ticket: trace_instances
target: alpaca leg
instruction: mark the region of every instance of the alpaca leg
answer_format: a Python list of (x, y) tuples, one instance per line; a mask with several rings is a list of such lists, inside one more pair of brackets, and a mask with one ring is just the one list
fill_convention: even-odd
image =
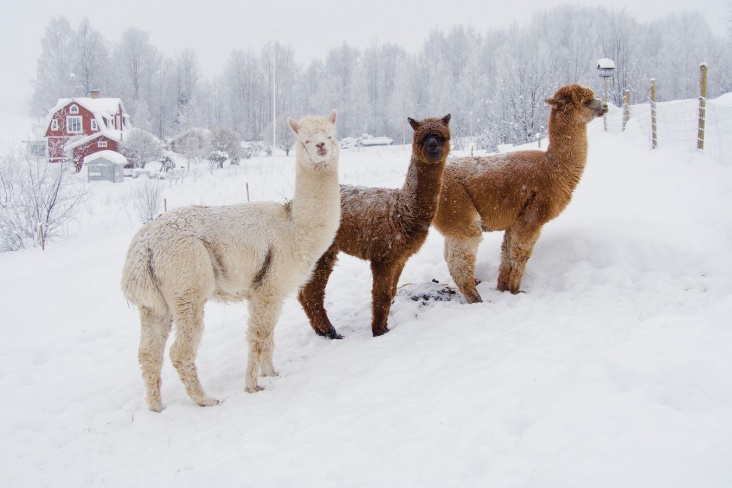
[(392, 299), (396, 295), (398, 286), (398, 282), (404, 267), (407, 261), (401, 262), (396, 265), (392, 274)]
[(325, 292), (329, 277), (337, 260), (337, 250), (331, 247), (323, 254), (317, 263), (309, 282), (302, 287), (298, 295), (298, 299), (309, 320), (311, 326), (318, 335), (327, 337), (331, 339), (341, 339), (343, 338), (335, 329), (329, 320), (324, 306)]
[(497, 282), (497, 290), (502, 291), (508, 291), (509, 287), (509, 277), (511, 274), (511, 263), (510, 259), (511, 251), (511, 234), (510, 229), (504, 232), (504, 235), (501, 248), (501, 260)]
[(187, 297), (180, 297), (176, 302), (176, 308), (174, 316), (176, 328), (176, 336), (170, 351), (170, 356), (173, 364), (176, 369), (188, 395), (195, 403), (201, 406), (212, 406), (218, 404), (218, 400), (207, 396), (202, 387), (199, 379), (195, 362), (204, 329), (203, 320), (203, 311), (204, 303), (197, 303)]
[(447, 262), (449, 271), (451, 276), (468, 303), (477, 303), (483, 301), (476, 287), (475, 272), (477, 251), (482, 239), (482, 233), (476, 236), (464, 238), (445, 237), (444, 255)]
[(372, 333), (374, 337), (382, 335), (389, 331), (387, 324), (388, 320), (388, 316), (393, 298), (395, 266), (393, 263), (376, 263), (372, 262), (371, 265), (373, 280), (372, 295)]
[(165, 347), (171, 328), (172, 322), (169, 314), (159, 314), (146, 307), (140, 307), (141, 329), (141, 334), (138, 358), (142, 372), (142, 376), (146, 389), (146, 400), (149, 410), (159, 413), (163, 408), (161, 396), (161, 372)]
[(245, 391), (251, 393), (264, 389), (258, 386), (257, 382), (261, 367), (264, 363), (263, 372), (270, 376), (277, 375), (272, 363), (273, 345), (272, 338), (275, 326), (282, 310), (283, 300), (277, 297), (258, 295), (249, 300), (249, 314), (247, 338), (249, 345), (249, 352), (245, 380)]
[(533, 248), (539, 237), (542, 228), (529, 227), (518, 224), (516, 226), (509, 229), (505, 232), (502, 250), (501, 266), (499, 272), (497, 288), (500, 291), (509, 291), (513, 294), (519, 293), (521, 283), (525, 270), (526, 264), (533, 252)]
[(278, 373), (275, 369), (273, 363), (273, 358), (274, 342), (273, 337), (274, 327), (265, 341), (265, 347), (263, 350), (262, 358), (260, 366), (261, 375), (265, 377), (271, 377), (278, 376)]

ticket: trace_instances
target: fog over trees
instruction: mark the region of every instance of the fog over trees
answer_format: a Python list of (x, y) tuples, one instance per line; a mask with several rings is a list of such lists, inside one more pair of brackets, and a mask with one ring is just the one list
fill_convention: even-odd
[(673, 14), (642, 24), (626, 13), (595, 7), (574, 6), (561, 7), (535, 14), (529, 22), (481, 32), (472, 27), (456, 26), (449, 30), (427, 32), (421, 50), (411, 54), (398, 45), (374, 43), (361, 51), (346, 42), (332, 48), (326, 57), (303, 65), (296, 63), (293, 48), (271, 41), (259, 51), (232, 50), (218, 77), (202, 77), (195, 53), (186, 49), (169, 58), (150, 43), (149, 33), (130, 27), (115, 44), (108, 41), (85, 18), (75, 29), (65, 17), (54, 18), (47, 25), (38, 62), (31, 111), (33, 116), (44, 117), (59, 98), (88, 96), (89, 90), (100, 89), (102, 96), (121, 97), (134, 125), (165, 139), (195, 127), (230, 129), (247, 141), (258, 140), (272, 125), (274, 101), (276, 114), (302, 115), (339, 109), (339, 136), (344, 137), (366, 133), (389, 136), (399, 143), (412, 137), (405, 118), (451, 115), (454, 137), (475, 136), (487, 150), (499, 144), (527, 142), (545, 130), (548, 108), (544, 102), (561, 84), (578, 83), (594, 88), (599, 97), (603, 87), (595, 66), (598, 58), (614, 59), (616, 68), (608, 96), (610, 102), (621, 106), (624, 91), (630, 88), (634, 104), (649, 100), (649, 80), (655, 77), (658, 101), (698, 97), (699, 63), (709, 64), (709, 98), (732, 90), (732, 40), (715, 35), (701, 13)]

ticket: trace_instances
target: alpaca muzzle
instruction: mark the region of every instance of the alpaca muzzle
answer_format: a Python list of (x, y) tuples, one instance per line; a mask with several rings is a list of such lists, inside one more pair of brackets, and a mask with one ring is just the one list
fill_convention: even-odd
[(436, 139), (432, 138), (425, 143), (424, 148), (424, 153), (427, 159), (433, 162), (439, 160), (442, 155), (442, 146), (438, 143)]
[(596, 117), (600, 117), (604, 115), (608, 112), (608, 104), (599, 99), (595, 98), (588, 106), (588, 107), (596, 112)]

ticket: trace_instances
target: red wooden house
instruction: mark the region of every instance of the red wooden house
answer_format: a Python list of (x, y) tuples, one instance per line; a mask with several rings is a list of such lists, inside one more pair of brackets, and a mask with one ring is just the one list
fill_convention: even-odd
[(47, 119), (47, 128), (45, 134), (49, 161), (54, 162), (71, 159), (79, 170), (85, 157), (96, 152), (104, 150), (118, 151), (124, 132), (129, 126), (129, 119), (120, 98), (101, 98), (98, 91), (92, 91), (91, 96), (82, 98), (69, 98), (59, 99), (58, 103), (49, 113)]

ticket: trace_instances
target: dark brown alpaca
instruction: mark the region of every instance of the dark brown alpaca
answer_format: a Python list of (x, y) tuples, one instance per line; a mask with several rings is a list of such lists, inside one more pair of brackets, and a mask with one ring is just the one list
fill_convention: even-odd
[(449, 114), (442, 118), (430, 118), (419, 122), (409, 118), (409, 122), (414, 130), (411, 159), (405, 181), (401, 189), (370, 188), (341, 185), (341, 223), (334, 241), (318, 262), (309, 282), (301, 290), (298, 297), (316, 333), (334, 339), (342, 338), (330, 322), (324, 307), (325, 288), (340, 251), (370, 262), (373, 277), (372, 298), (372, 332), (375, 337), (388, 332), (387, 321), (391, 303), (396, 293), (398, 280), (408, 258), (420, 249), (427, 236), (430, 225), (436, 210), (450, 141)]
[(445, 238), (444, 254), (451, 276), (469, 303), (482, 302), (476, 287), (475, 272), (476, 256), (483, 232), (504, 231), (497, 290), (518, 293), (527, 262), (544, 224), (557, 216), (565, 209), (583, 173), (587, 156), (587, 123), (607, 112), (607, 105), (594, 97), (592, 90), (578, 85), (568, 85), (559, 89), (552, 98), (545, 100), (551, 107), (549, 122), (549, 145), (547, 151), (529, 150), (475, 158), (470, 157), (457, 160), (446, 167), (439, 206), (433, 224)]

